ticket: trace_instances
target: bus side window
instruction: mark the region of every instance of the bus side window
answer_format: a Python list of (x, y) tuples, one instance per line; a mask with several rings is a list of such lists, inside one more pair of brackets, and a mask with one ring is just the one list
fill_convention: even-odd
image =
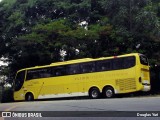
[(57, 76), (61, 76), (62, 75), (60, 70), (55, 70), (55, 75)]
[(36, 70), (29, 70), (28, 72), (27, 70), (27, 75), (26, 80), (30, 80), (38, 78), (38, 74)]
[(38, 73), (40, 78), (46, 78), (51, 77), (51, 68), (49, 66), (48, 68), (44, 68), (39, 71), (39, 73)]
[(53, 76), (62, 76), (66, 75), (66, 66), (56, 66), (58, 67), (53, 67), (52, 72)]
[(126, 57), (124, 61), (124, 68), (129, 68), (135, 66), (135, 57), (133, 56), (129, 56), (131, 57)]
[(67, 74), (70, 75), (75, 74), (79, 74), (80, 72), (79, 68), (79, 64), (70, 64), (72, 65), (68, 65), (66, 69)]
[(95, 62), (87, 62), (89, 63), (84, 63), (80, 64), (80, 68), (82, 73), (86, 73), (95, 72)]
[(124, 58), (117, 58), (113, 59), (113, 70), (125, 69), (124, 68)]
[(104, 60), (96, 62), (97, 70), (98, 71), (105, 71), (113, 69), (112, 68), (111, 60)]
[(44, 78), (51, 77), (51, 68), (47, 67), (49, 68), (42, 68), (38, 69), (30, 70), (27, 71), (27, 75), (26, 80), (36, 79), (40, 78)]

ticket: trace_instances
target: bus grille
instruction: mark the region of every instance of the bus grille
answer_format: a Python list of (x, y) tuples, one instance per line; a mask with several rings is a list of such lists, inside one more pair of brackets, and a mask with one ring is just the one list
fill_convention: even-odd
[(127, 91), (132, 90), (136, 90), (136, 82), (134, 78), (129, 78), (127, 79), (120, 79), (116, 80), (116, 85), (118, 86), (120, 91)]

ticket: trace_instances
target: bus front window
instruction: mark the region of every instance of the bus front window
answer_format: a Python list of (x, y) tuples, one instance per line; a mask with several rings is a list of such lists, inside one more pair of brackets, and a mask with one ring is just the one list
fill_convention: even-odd
[(24, 81), (25, 73), (25, 71), (20, 71), (22, 72), (18, 72), (16, 76), (15, 83), (15, 91), (16, 91), (20, 90), (23, 85)]

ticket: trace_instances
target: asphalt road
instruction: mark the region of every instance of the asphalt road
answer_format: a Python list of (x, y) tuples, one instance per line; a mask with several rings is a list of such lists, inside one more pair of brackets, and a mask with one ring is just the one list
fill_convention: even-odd
[[(157, 120), (160, 119), (160, 97), (156, 96), (158, 97), (136, 97), (124, 98), (102, 99), (84, 99), (80, 98), (80, 99), (75, 98), (71, 99), (55, 99), (44, 101), (44, 100), (29, 102), (24, 102), (4, 103), (0, 104), (0, 111), (9, 112), (13, 111), (12, 112), (12, 118), (7, 117), (5, 120), (20, 119), (32, 119), (30, 118), (20, 118), (23, 116), (24, 117), (37, 115), (39, 117), (43, 116), (41, 117), (43, 118), (31, 118), (35, 120), (44, 119), (51, 119), (51, 116), (55, 120), (68, 120), (83, 119), (92, 120), (103, 119), (112, 120), (119, 119), (117, 120), (140, 119), (142, 120), (145, 119)], [(17, 117), (17, 115), (20, 115), (21, 117)]]

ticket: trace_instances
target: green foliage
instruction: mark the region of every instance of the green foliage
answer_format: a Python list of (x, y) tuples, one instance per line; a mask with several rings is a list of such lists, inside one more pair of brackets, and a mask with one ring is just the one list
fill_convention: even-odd
[(0, 43), (0, 57), (2, 56), (7, 57), (10, 62), (9, 67), (9, 71), (13, 71), (14, 74), (16, 70), (26, 67), (48, 64), (57, 61), (88, 57), (96, 58), (97, 57), (116, 55), (133, 52), (138, 52), (146, 54), (149, 58), (152, 64), (159, 64), (160, 56), (159, 45), (160, 47), (160, 2), (156, 0), (89, 0), (5, 0), (0, 3)]

